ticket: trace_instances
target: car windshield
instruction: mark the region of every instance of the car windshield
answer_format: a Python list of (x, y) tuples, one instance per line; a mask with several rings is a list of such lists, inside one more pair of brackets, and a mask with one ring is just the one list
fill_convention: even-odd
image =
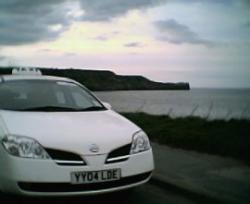
[(0, 84), (0, 109), (19, 111), (84, 111), (89, 111), (106, 110), (104, 106), (88, 91), (84, 88), (75, 83), (71, 82), (50, 80), (15, 80), (11, 81), (6, 81)]

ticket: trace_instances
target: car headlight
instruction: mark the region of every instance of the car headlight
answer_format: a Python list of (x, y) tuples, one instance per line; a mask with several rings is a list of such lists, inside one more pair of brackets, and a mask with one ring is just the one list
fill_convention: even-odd
[(26, 137), (21, 136), (7, 135), (2, 139), (2, 143), (7, 152), (14, 156), (25, 158), (40, 159), (50, 159), (50, 157), (46, 151), (44, 149), (38, 142), (33, 139)]
[(142, 131), (138, 131), (140, 132), (136, 132), (133, 136), (132, 144), (131, 147), (130, 154), (134, 154), (148, 150), (151, 148), (150, 145), (150, 144), (147, 134)]

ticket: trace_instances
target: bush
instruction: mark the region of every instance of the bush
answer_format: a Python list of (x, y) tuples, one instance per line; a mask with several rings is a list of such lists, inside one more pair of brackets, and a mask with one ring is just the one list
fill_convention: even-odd
[(158, 143), (180, 148), (194, 150), (202, 152), (232, 157), (249, 162), (250, 148), (250, 120), (239, 120), (233, 119), (229, 121), (219, 120), (215, 120), (209, 121), (205, 119), (197, 117), (174, 118), (164, 115), (151, 115), (144, 113), (121, 113), (126, 117), (142, 128), (148, 135), (151, 140)]

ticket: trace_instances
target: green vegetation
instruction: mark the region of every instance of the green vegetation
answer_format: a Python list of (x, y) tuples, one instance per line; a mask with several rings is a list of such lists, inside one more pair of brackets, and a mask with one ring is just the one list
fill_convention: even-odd
[[(75, 80), (83, 84), (91, 90), (94, 91), (98, 91), (129, 90), (189, 90), (190, 88), (189, 83), (182, 83), (184, 82), (176, 83), (164, 83), (152, 81), (142, 76), (126, 76), (118, 75), (110, 71), (93, 70), (75, 69), (59, 69), (43, 68), (39, 68), (44, 75), (57, 76), (70, 78)], [(8, 67), (0, 67), (0, 74), (11, 74), (12, 68)]]
[(250, 120), (232, 120), (228, 121), (222, 120), (214, 120), (210, 121), (198, 117), (172, 118), (168, 116), (159, 116), (142, 113), (121, 113), (126, 117), (137, 124), (139, 126), (147, 133), (152, 141), (156, 142), (174, 147), (199, 151), (202, 152), (232, 157), (249, 162), (250, 164), (249, 154), (250, 156)]

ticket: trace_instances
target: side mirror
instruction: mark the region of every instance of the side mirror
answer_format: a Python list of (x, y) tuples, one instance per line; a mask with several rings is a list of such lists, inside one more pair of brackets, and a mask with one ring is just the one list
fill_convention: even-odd
[(112, 108), (111, 104), (110, 104), (106, 102), (102, 102), (102, 103), (107, 109), (111, 110)]

